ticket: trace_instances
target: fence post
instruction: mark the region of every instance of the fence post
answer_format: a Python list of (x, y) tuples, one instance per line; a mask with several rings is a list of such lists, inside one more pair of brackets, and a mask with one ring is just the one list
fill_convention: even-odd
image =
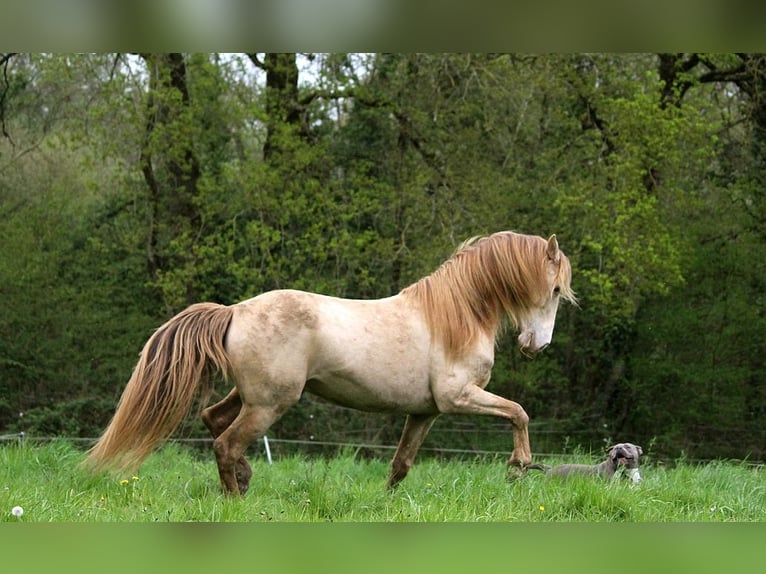
[(272, 464), (272, 460), (271, 453), (267, 436), (263, 435), (263, 440), (267, 458), (269, 464)]

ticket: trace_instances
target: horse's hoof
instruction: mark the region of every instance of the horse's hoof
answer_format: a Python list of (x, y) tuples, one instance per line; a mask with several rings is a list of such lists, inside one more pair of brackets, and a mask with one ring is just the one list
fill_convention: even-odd
[(522, 478), (526, 475), (527, 467), (518, 461), (514, 461), (513, 463), (509, 463), (508, 468), (508, 472), (507, 477), (509, 481), (514, 481)]
[(245, 459), (240, 459), (235, 467), (235, 475), (239, 489), (239, 494), (244, 495), (248, 490), (250, 481), (253, 473), (249, 464)]
[(249, 478), (243, 480), (238, 477), (237, 483), (238, 485), (239, 490), (239, 494), (242, 495), (246, 494), (249, 488), (249, 482), (250, 482)]

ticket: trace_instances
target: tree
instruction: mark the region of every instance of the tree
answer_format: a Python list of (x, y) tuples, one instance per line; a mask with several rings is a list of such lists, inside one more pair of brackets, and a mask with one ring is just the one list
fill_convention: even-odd
[[(752, 219), (752, 228), (763, 236), (766, 225), (766, 212), (764, 192), (764, 176), (766, 164), (766, 97), (763, 92), (766, 87), (766, 55), (745, 53), (712, 55), (699, 54), (665, 53), (659, 55), (661, 76), (663, 83), (663, 100), (680, 107), (686, 94), (694, 87), (706, 84), (717, 84), (736, 87), (737, 93), (733, 96), (743, 99), (742, 106), (736, 106), (750, 133), (746, 148), (750, 152), (741, 159), (751, 164), (741, 172), (750, 176), (739, 178), (738, 193), (734, 196)], [(731, 94), (724, 94), (722, 100), (732, 100)]]
[[(535, 421), (561, 432), (547, 443), (533, 430), (535, 448), (560, 449), (567, 432), (586, 448), (618, 432), (676, 455), (680, 446), (698, 454), (733, 453), (761, 438), (764, 319), (757, 303), (764, 288), (762, 196), (761, 58), (754, 54), (606, 54), (534, 55), (504, 54), (266, 54), (5, 54), (0, 56), (0, 233), (7, 248), (0, 256), (0, 291), (9, 310), (0, 321), (0, 424), (11, 429), (24, 409), (28, 428), (80, 433), (110, 414), (136, 355), (151, 330), (188, 303), (205, 299), (229, 304), (272, 288), (291, 287), (349, 297), (385, 297), (430, 272), (465, 238), (506, 228), (546, 236), (554, 232), (572, 261), (580, 308), (564, 308), (559, 315), (553, 345), (533, 361), (520, 356), (510, 335), (498, 344), (492, 389), (521, 402)], [(322, 406), (322, 430), (328, 438), (360, 424), (366, 439), (396, 439), (395, 423), (383, 418), (362, 418)], [(311, 401), (290, 414), (274, 432), (319, 433), (320, 404)], [(451, 432), (470, 446), (504, 448), (504, 440)]]

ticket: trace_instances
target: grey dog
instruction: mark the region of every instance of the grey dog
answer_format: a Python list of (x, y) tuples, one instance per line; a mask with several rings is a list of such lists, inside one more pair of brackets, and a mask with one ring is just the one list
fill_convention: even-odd
[(574, 475), (593, 475), (600, 476), (606, 479), (611, 479), (620, 467), (624, 468), (633, 483), (640, 483), (642, 479), (639, 470), (639, 459), (643, 452), (642, 447), (631, 443), (619, 443), (608, 448), (608, 458), (603, 462), (597, 465), (575, 464), (564, 464), (553, 467), (539, 463), (530, 465), (525, 468), (542, 470), (550, 476), (567, 477)]

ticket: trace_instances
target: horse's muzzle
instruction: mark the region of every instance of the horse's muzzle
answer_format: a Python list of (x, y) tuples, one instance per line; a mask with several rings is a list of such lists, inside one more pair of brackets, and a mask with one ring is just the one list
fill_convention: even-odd
[(522, 353), (526, 355), (530, 356), (539, 352), (546, 348), (550, 342), (546, 342), (538, 346), (535, 341), (535, 337), (533, 332), (525, 332), (518, 336), (518, 341)]

